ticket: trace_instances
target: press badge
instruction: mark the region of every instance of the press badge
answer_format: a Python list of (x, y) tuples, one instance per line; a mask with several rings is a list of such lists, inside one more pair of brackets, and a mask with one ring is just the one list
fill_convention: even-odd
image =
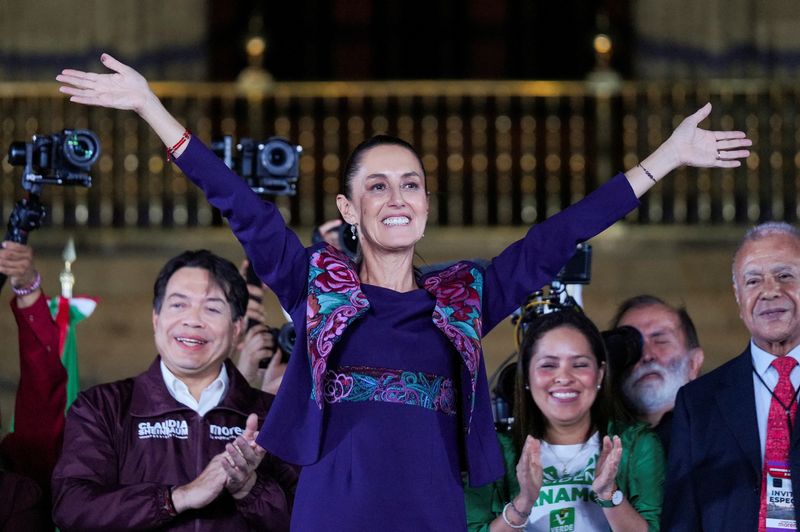
[(770, 461), (767, 464), (766, 511), (766, 530), (769, 532), (773, 531), (796, 530), (796, 526), (794, 510), (794, 501), (792, 489), (790, 468), (788, 462)]

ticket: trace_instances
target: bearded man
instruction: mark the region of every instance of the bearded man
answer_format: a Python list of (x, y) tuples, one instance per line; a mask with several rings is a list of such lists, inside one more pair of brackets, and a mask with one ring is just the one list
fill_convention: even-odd
[(641, 333), (643, 341), (642, 357), (623, 378), (622, 389), (626, 401), (640, 420), (650, 425), (659, 436), (666, 452), (668, 452), (672, 413), (679, 388), (698, 377), (704, 360), (704, 353), (700, 345), (695, 327), (685, 308), (675, 308), (659, 298), (651, 295), (639, 295), (622, 302), (613, 321), (613, 327), (632, 326)]

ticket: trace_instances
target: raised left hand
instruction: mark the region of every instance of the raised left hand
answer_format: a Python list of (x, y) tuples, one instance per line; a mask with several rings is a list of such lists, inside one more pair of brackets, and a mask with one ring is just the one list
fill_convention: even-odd
[(605, 436), (602, 443), (602, 448), (597, 463), (595, 471), (595, 478), (592, 484), (592, 490), (602, 499), (609, 500), (616, 489), (616, 482), (615, 480), (618, 470), (622, 452), (622, 446), (620, 438), (617, 435), (612, 438)]
[(675, 166), (685, 165), (701, 167), (733, 168), (741, 165), (740, 159), (748, 157), (750, 153), (746, 148), (752, 145), (752, 141), (746, 138), (746, 134), (741, 131), (710, 131), (699, 128), (699, 123), (709, 116), (712, 108), (712, 104), (708, 103), (693, 114), (685, 118), (673, 132), (664, 145), (670, 148), (675, 159)]

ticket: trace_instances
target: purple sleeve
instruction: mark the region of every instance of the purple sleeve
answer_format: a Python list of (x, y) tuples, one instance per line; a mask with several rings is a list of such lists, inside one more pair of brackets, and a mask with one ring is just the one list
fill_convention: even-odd
[(255, 271), (277, 296), (284, 308), (290, 311), (305, 300), (308, 265), (305, 250), (298, 238), (286, 225), (281, 215), (272, 203), (264, 201), (251, 191), (243, 179), (235, 174), (200, 141), (193, 136), (183, 154), (175, 162), (189, 179), (201, 188), (210, 204), (221, 211), (252, 263)]
[(527, 296), (551, 281), (574, 254), (577, 244), (597, 235), (638, 206), (638, 201), (624, 174), (620, 174), (578, 202), (544, 221), (531, 227), (524, 238), (512, 244), (492, 260), (486, 271), (483, 307), (483, 331), (484, 335), (521, 305)]
[(289, 530), (290, 518), (298, 476), (298, 469), (269, 454), (268, 454), (257, 471), (257, 479), (255, 484), (248, 495), (236, 502), (237, 510), (246, 519), (252, 530), (267, 530), (272, 531)]
[(117, 466), (118, 457), (113, 445), (114, 431), (107, 421), (103, 411), (88, 401), (82, 393), (73, 404), (67, 416), (63, 450), (53, 474), (52, 484), (53, 498), (53, 517), (57, 526), (64, 530), (97, 530), (154, 528), (165, 525), (172, 519), (164, 504), (170, 486), (151, 483), (132, 484), (123, 486), (118, 483)]

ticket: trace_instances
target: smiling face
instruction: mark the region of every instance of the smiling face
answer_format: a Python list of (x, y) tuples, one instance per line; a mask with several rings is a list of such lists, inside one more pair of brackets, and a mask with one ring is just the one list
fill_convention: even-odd
[(152, 315), (156, 347), (164, 363), (171, 372), (192, 388), (191, 383), (210, 383), (219, 373), (221, 365), (230, 354), (235, 341), (242, 329), (242, 318), (233, 322), (231, 308), (223, 291), (206, 268), (184, 267), (174, 272), (167, 283), (160, 310)]
[(371, 252), (391, 252), (412, 250), (424, 233), (428, 214), (428, 200), (425, 188), (424, 172), (415, 154), (407, 149), (397, 145), (385, 144), (374, 146), (361, 154), (357, 170), (350, 183), (350, 199), (340, 194), (337, 198), (337, 204), (346, 222), (358, 226), (359, 242), (365, 255)]
[(800, 242), (788, 234), (774, 233), (756, 240), (747, 241), (736, 254), (734, 265), (734, 289), (740, 316), (756, 344), (762, 349), (776, 356), (785, 355), (800, 342), (800, 249)]
[(554, 426), (560, 429), (574, 429), (585, 435), (591, 424), (590, 409), (597, 396), (599, 386), (602, 382), (604, 369), (599, 366), (586, 337), (575, 328), (568, 326), (561, 326), (548, 331), (536, 342), (528, 370), (528, 380), (533, 400), (544, 416), (548, 426)]

